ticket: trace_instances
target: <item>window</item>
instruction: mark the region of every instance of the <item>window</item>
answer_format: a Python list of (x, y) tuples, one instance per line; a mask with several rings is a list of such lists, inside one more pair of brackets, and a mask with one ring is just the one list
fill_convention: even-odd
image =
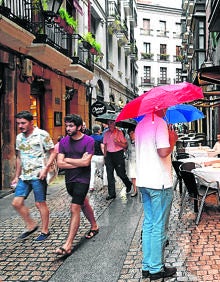
[(178, 69), (177, 67), (176, 72), (176, 79), (175, 83), (180, 83), (181, 81), (181, 77), (182, 69)]
[(164, 21), (159, 21), (160, 27), (160, 31), (162, 36), (165, 36), (166, 34), (166, 22)]
[(176, 46), (176, 56), (180, 56), (181, 54), (181, 46)]
[(166, 84), (167, 82), (167, 68), (161, 67), (160, 68), (160, 83), (162, 84)]
[(143, 19), (143, 29), (146, 30), (150, 30), (150, 19)]
[(176, 23), (175, 26), (175, 31), (176, 37), (180, 37), (181, 31), (181, 23)]
[(205, 30), (204, 21), (199, 21), (199, 44), (198, 48), (201, 49), (205, 49)]
[(151, 52), (151, 44), (149, 43), (144, 42), (144, 52), (150, 54)]
[(149, 66), (144, 66), (144, 82), (146, 83), (150, 83), (151, 79), (151, 67)]
[(167, 54), (167, 52), (166, 47), (167, 49), (166, 44), (160, 44), (160, 54)]

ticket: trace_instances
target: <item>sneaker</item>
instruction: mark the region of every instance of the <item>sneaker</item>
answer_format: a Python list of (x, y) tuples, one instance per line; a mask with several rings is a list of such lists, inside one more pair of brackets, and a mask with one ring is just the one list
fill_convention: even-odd
[(113, 196), (107, 196), (106, 199), (107, 201), (113, 199), (117, 198), (116, 197), (115, 195)]
[(170, 277), (174, 275), (177, 271), (178, 270), (174, 267), (166, 267), (164, 266), (163, 270), (159, 272), (154, 274), (150, 274), (150, 280), (156, 280), (162, 278)]
[(45, 240), (49, 237), (50, 233), (49, 231), (46, 235), (46, 233), (42, 233), (34, 240), (40, 242)]
[(142, 277), (144, 278), (148, 278), (150, 275), (149, 271), (143, 270), (142, 271)]
[(38, 228), (38, 226), (35, 227), (35, 228), (29, 231), (27, 231), (21, 234), (18, 238), (19, 239), (25, 239), (30, 235), (35, 232)]

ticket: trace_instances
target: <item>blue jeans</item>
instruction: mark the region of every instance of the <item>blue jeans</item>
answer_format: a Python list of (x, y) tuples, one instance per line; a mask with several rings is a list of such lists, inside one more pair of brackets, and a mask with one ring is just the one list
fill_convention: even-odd
[(143, 256), (142, 265), (142, 269), (148, 271), (152, 274), (156, 273), (161, 271), (164, 265), (164, 252), (165, 244), (167, 237), (167, 231), (169, 219), (170, 212), (173, 198), (173, 190), (171, 186), (171, 188), (161, 189), (160, 190), (142, 187), (139, 187), (142, 197), (144, 213), (143, 229), (142, 236), (142, 248)]

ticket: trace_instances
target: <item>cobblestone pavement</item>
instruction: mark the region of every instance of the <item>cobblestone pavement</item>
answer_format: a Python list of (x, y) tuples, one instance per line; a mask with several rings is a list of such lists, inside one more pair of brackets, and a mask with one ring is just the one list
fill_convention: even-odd
[[(18, 241), (17, 238), (23, 231), (24, 226), (22, 220), (16, 215), (9, 212), (8, 217), (1, 222), (0, 231), (1, 240), (0, 243), (0, 281), (8, 282), (15, 281), (37, 281), (39, 282), (48, 281), (65, 260), (58, 260), (54, 254), (54, 250), (63, 243), (68, 232), (70, 199), (67, 194), (62, 181), (54, 184), (62, 186), (48, 201), (49, 206), (51, 213), (50, 230), (52, 235), (44, 242), (38, 243), (33, 240), (37, 234), (24, 241)], [(169, 245), (165, 250), (166, 264), (176, 266), (178, 271), (176, 276), (164, 281), (215, 282), (220, 282), (220, 276), (219, 266), (220, 262), (220, 250), (219, 246), (220, 238), (220, 215), (218, 211), (212, 210), (208, 213), (203, 213), (201, 221), (198, 226), (195, 226), (193, 208), (191, 202), (187, 202), (187, 207), (180, 221), (178, 215), (180, 203), (180, 197), (178, 192), (175, 192), (175, 196), (171, 214), (169, 230)], [(142, 219), (137, 224), (137, 228), (124, 262), (118, 282), (130, 282), (149, 281), (149, 279), (141, 279), (141, 259), (142, 255), (141, 250), (140, 238)], [(100, 189), (90, 194), (90, 200), (94, 208), (96, 218), (99, 218), (111, 203), (105, 200), (107, 192), (99, 183)], [(79, 244), (80, 240), (90, 227), (86, 219), (82, 215), (80, 228), (78, 233), (74, 242), (75, 247)], [(39, 215), (34, 206), (31, 209), (31, 214), (40, 221)], [(124, 189), (120, 181), (116, 183), (118, 191)]]

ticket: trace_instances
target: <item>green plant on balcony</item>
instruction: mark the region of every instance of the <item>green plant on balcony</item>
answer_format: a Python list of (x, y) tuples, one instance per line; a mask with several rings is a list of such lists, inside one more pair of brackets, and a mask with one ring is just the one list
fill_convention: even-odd
[(152, 58), (154, 54), (150, 53), (148, 53), (142, 52), (141, 54), (142, 58), (147, 59), (152, 59)]
[(183, 56), (181, 55), (177, 55), (176, 57), (176, 61), (181, 62), (182, 62), (183, 58)]
[(168, 54), (160, 54), (160, 60), (168, 60), (169, 56)]
[(80, 40), (83, 44), (85, 48), (89, 50), (93, 55), (100, 56), (102, 54), (101, 49), (101, 44), (96, 41), (94, 35), (90, 32), (88, 32), (82, 36), (82, 40)]
[(108, 25), (108, 32), (111, 34), (121, 32), (123, 29), (122, 24), (121, 26), (121, 21), (120, 20), (116, 18), (115, 20)]
[(69, 14), (66, 10), (65, 8), (61, 8), (60, 7), (59, 12), (60, 20), (61, 18), (64, 22), (63, 23), (59, 22), (59, 17), (58, 17), (54, 20), (58, 23), (61, 23), (61, 26), (65, 28), (65, 24), (66, 25), (70, 27), (74, 30), (76, 31), (78, 26), (78, 22), (70, 15)]

